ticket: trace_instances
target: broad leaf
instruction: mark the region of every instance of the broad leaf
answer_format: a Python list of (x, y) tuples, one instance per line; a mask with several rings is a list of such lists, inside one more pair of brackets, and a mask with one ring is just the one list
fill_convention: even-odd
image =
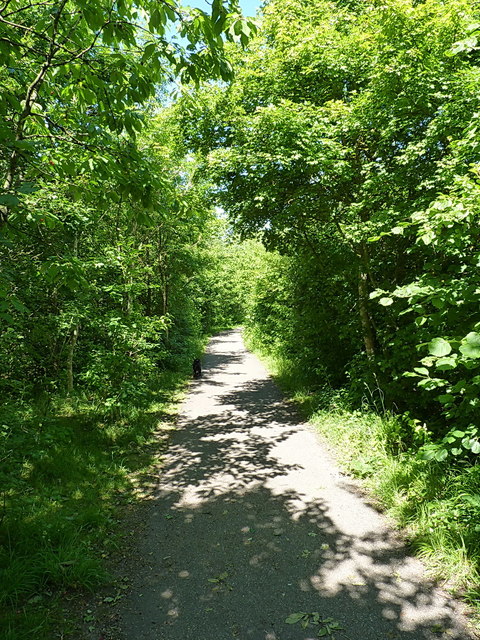
[(474, 332), (470, 332), (462, 341), (459, 349), (462, 354), (467, 357), (475, 359), (480, 358), (480, 334)]
[(430, 355), (431, 354), (438, 357), (446, 356), (452, 352), (452, 348), (449, 342), (443, 338), (439, 337), (440, 338), (435, 338), (429, 342), (428, 347)]
[(306, 614), (303, 612), (296, 612), (298, 613), (293, 613), (288, 616), (285, 620), (286, 623), (291, 624), (295, 624), (301, 620), (303, 619)]
[(445, 371), (455, 369), (457, 365), (457, 362), (456, 357), (452, 356), (448, 356), (450, 357), (442, 357), (437, 360), (436, 365), (437, 369), (441, 371)]
[(478, 440), (474, 440), (471, 445), (471, 449), (472, 453), (476, 454), (480, 453), (480, 443)]
[(380, 304), (383, 306), (390, 306), (392, 303), (393, 305), (393, 299), (390, 297), (383, 297), (379, 300), (379, 304)]

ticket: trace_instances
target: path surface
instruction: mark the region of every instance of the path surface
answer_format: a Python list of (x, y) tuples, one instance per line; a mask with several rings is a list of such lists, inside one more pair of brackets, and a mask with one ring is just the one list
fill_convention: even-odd
[(313, 431), (299, 423), (293, 409), (288, 406), (256, 357), (245, 351), (239, 331), (224, 332), (212, 340), (204, 360), (204, 378), (193, 382), (161, 476), (139, 553), (139, 561), (132, 591), (120, 615), (126, 640), (307, 640), (315, 638), (314, 630), (284, 623), (289, 614), (301, 611), (322, 613), (342, 623), (347, 640), (466, 640), (471, 637), (463, 626), (461, 614), (442, 592), (428, 584), (419, 562), (407, 556), (381, 516), (363, 501), (334, 464)]

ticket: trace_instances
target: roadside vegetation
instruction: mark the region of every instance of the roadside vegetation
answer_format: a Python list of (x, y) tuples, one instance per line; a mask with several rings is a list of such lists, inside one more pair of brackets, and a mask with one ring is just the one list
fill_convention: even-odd
[(409, 415), (400, 415), (372, 406), (370, 394), (366, 393), (360, 401), (346, 389), (319, 388), (292, 370), (292, 362), (272, 355), (271, 351), (250, 335), (246, 342), (263, 360), (287, 396), (292, 399), (305, 419), (311, 423), (332, 447), (338, 462), (348, 473), (360, 479), (370, 496), (382, 511), (389, 515), (401, 532), (412, 551), (426, 562), (430, 575), (446, 585), (453, 594), (463, 599), (471, 606), (478, 622), (480, 595), (480, 560), (479, 523), (480, 501), (478, 495), (480, 479), (480, 466), (476, 464), (453, 464), (425, 459), (421, 452), (428, 438), (425, 424), (417, 421), (413, 424)]
[(3, 455), (1, 474), (3, 505), (1, 536), (2, 543), (0, 592), (2, 637), (7, 639), (34, 638), (49, 640), (74, 631), (76, 624), (68, 603), (79, 591), (92, 591), (107, 580), (106, 561), (121, 544), (118, 519), (127, 505), (135, 501), (135, 478), (152, 465), (173, 427), (175, 403), (185, 380), (185, 372), (176, 374), (163, 372), (152, 376), (142, 406), (126, 400), (119, 411), (106, 407), (98, 396), (66, 398), (54, 397), (49, 406), (27, 401), (3, 407), (1, 415), (6, 443)]
[(235, 78), (227, 87), (217, 85), (194, 91), (177, 106), (186, 145), (196, 151), (202, 178), (210, 177), (212, 199), (227, 212), (240, 236), (258, 238), (268, 250), (249, 303), (245, 324), (250, 344), (272, 361), (280, 379), (322, 431), (335, 443), (349, 470), (365, 478), (385, 507), (406, 527), (413, 546), (430, 561), (439, 576), (450, 580), (472, 602), (479, 604), (480, 526), (479, 456), (480, 452), (480, 288), (478, 239), (480, 226), (479, 65), (480, 12), (467, 0), (326, 1), (272, 0), (264, 6), (260, 28), (246, 50), (232, 49)]
[(468, 0), (311, 0), (268, 0), (255, 24), (240, 15), (236, 1), (210, 3), (209, 13), (181, 8), (176, 2), (84, 0), (30, 3), (25, 0), (5, 0), (0, 9), (0, 634), (9, 640), (62, 638), (69, 631), (61, 601), (106, 579), (103, 558), (115, 549), (117, 510), (134, 497), (134, 478), (158, 456), (151, 438), (169, 430), (176, 399), (209, 333), (242, 323), (251, 346), (269, 360), (281, 384), (336, 447), (347, 468), (364, 480), (407, 533), (416, 550), (471, 603), (480, 603), (480, 275), (480, 143), (480, 9)]
[(247, 343), (264, 361), (287, 396), (293, 400), (301, 412), (333, 448), (337, 460), (348, 473), (361, 479), (370, 496), (382, 511), (388, 514), (399, 529), (413, 552), (425, 561), (431, 576), (439, 580), (455, 595), (466, 601), (472, 607), (476, 621), (479, 617), (480, 586), (479, 498), (480, 466), (476, 464), (453, 464), (425, 459), (421, 452), (427, 438), (426, 425), (417, 421), (413, 424), (409, 415), (399, 415), (373, 406), (370, 394), (366, 393), (360, 402), (345, 389), (319, 388), (292, 372), (292, 363), (285, 359), (272, 357), (271, 351), (250, 336)]
[[(241, 320), (242, 305), (232, 263), (236, 258), (225, 225), (206, 198), (204, 186), (191, 183), (196, 160), (188, 156), (171, 111), (159, 107), (171, 82), (198, 82), (209, 77), (228, 81), (233, 73), (225, 55), (225, 41), (244, 38), (248, 27), (235, 2), (213, 4), (209, 13), (181, 8), (176, 2), (73, 0), (34, 3), (21, 0), (0, 2), (0, 636), (6, 640), (49, 640), (68, 637), (75, 624), (76, 607), (63, 608), (77, 594), (97, 588), (106, 578), (105, 560), (119, 544), (119, 518), (125, 505), (135, 500), (135, 478), (157, 458), (172, 426), (177, 401), (208, 333)], [(172, 38), (180, 30), (183, 41)]]

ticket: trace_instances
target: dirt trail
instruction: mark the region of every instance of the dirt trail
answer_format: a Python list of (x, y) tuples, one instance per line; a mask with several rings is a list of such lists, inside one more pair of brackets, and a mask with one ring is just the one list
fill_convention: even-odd
[(300, 424), (294, 410), (282, 401), (281, 395), (256, 357), (245, 351), (239, 331), (224, 332), (212, 340), (205, 357), (203, 378), (193, 382), (162, 473), (140, 547), (132, 591), (122, 607), (121, 622), (125, 640), (309, 640), (317, 637), (314, 629), (284, 623), (287, 616), (298, 611), (316, 612), (339, 621), (348, 640), (415, 640), (434, 639), (465, 640), (470, 637), (457, 606), (425, 579), (421, 563), (407, 556), (381, 516), (363, 501), (336, 467), (312, 430)]

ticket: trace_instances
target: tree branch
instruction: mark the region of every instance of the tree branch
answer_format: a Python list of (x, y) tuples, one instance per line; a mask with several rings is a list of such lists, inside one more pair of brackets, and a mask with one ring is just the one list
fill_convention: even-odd
[[(37, 3), (31, 3), (25, 6), (9, 12), (4, 14), (6, 16), (5, 17), (13, 15), (35, 7), (44, 6), (53, 6), (56, 4), (53, 2), (39, 2)], [(10, 4), (10, 0), (7, 1), (6, 5)], [(0, 14), (2, 14), (4, 10), (0, 10)]]
[[(18, 121), (15, 134), (15, 142), (19, 142), (23, 139), (25, 123), (31, 112), (38, 95), (39, 90), (44, 81), (57, 50), (55, 38), (60, 18), (63, 10), (68, 0), (62, 0), (57, 13), (53, 22), (52, 37), (48, 54), (44, 62), (36, 76), (27, 89), (23, 109)], [(3, 186), (3, 190), (7, 193), (12, 189), (15, 180), (17, 167), (21, 151), (18, 147), (14, 147), (10, 155), (7, 172)], [(2, 205), (0, 208), (0, 228), (7, 222), (9, 214), (9, 206)]]
[(5, 1), (2, 8), (0, 8), (0, 16), (1, 16), (3, 12), (7, 10), (9, 3), (10, 5), (11, 0), (5, 0)]

